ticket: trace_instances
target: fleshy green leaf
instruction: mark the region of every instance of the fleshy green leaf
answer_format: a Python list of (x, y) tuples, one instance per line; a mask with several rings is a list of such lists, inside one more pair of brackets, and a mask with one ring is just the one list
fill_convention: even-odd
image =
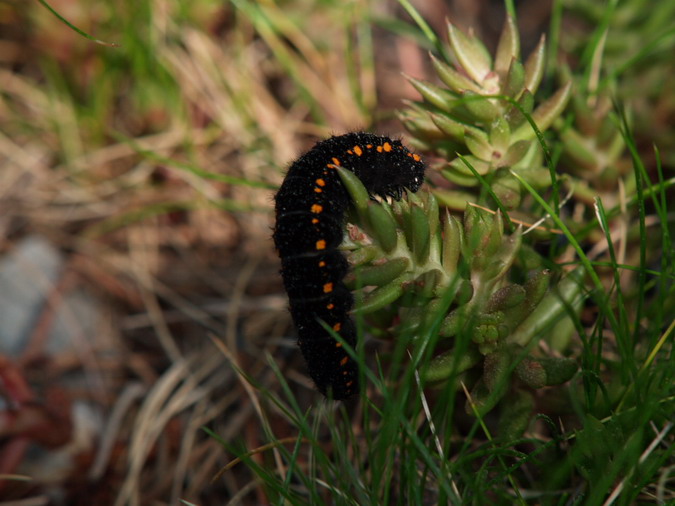
[(353, 203), (360, 215), (365, 216), (370, 198), (367, 190), (359, 178), (352, 172), (343, 168), (337, 167), (338, 173), (345, 187), (351, 198)]
[(510, 137), (511, 131), (507, 121), (503, 116), (499, 116), (490, 126), (489, 138), (489, 142), (494, 150), (504, 153), (509, 149)]
[(542, 35), (538, 44), (534, 51), (529, 56), (524, 66), (525, 74), (525, 82), (523, 86), (533, 94), (536, 92), (543, 76), (545, 67), (545, 36)]
[(442, 263), (445, 271), (451, 274), (456, 272), (462, 244), (461, 230), (461, 226), (458, 220), (453, 216), (446, 212), (446, 217), (443, 230), (443, 250)]
[(468, 162), (478, 174), (483, 175), (487, 174), (490, 168), (490, 166), (488, 162), (481, 160), (472, 155), (468, 155), (464, 157), (464, 160), (458, 158), (454, 159), (449, 165), (455, 172), (457, 174), (466, 176), (469, 180), (467, 184), (473, 186), (479, 183), (478, 182), (471, 171), (467, 166), (465, 162)]
[(411, 231), (412, 235), (411, 242), (413, 252), (418, 263), (423, 264), (427, 262), (430, 244), (430, 230), (429, 219), (423, 210), (417, 206), (412, 206), (411, 213)]
[[(539, 105), (532, 114), (532, 118), (538, 128), (541, 132), (545, 131), (552, 123), (563, 111), (569, 99), (571, 90), (571, 82), (568, 82), (551, 97), (546, 101)], [(535, 133), (529, 123), (525, 123), (518, 128), (514, 133), (512, 139), (519, 140), (534, 138)]]
[(384, 263), (360, 268), (349, 274), (344, 280), (345, 284), (351, 288), (355, 288), (357, 285), (362, 286), (383, 286), (391, 282), (404, 273), (410, 264), (409, 258), (396, 258)]
[[(486, 134), (481, 131), (478, 135), (475, 131), (465, 131), (465, 142), (468, 149), (480, 160), (490, 163), (492, 158), (493, 149)], [(480, 171), (479, 174), (484, 175)]]
[(448, 23), (448, 32), (450, 45), (461, 66), (466, 72), (476, 83), (481, 84), (486, 78), (491, 71), (492, 61), (489, 53), (481, 41), (474, 36), (467, 36), (450, 23)]
[(514, 59), (512, 61), (507, 74), (506, 81), (502, 89), (504, 94), (510, 97), (517, 99), (524, 90), (525, 74), (524, 67), (519, 61)]
[(495, 100), (469, 91), (462, 94), (465, 99), (463, 103), (470, 113), (480, 122), (489, 124), (490, 123), (503, 113), (502, 108)]
[(397, 244), (397, 225), (392, 215), (381, 205), (369, 205), (367, 211), (368, 220), (370, 227), (370, 232), (374, 237), (385, 252), (390, 253), (394, 250)]
[(402, 277), (372, 291), (365, 296), (361, 293), (356, 293), (357, 303), (353, 313), (358, 314), (367, 314), (378, 310), (394, 302), (402, 295), (403, 291), (402, 283), (406, 280)]
[(434, 68), (441, 81), (449, 87), (453, 91), (459, 94), (468, 90), (480, 93), (481, 88), (468, 78), (437, 58), (432, 54), (430, 52), (430, 57)]
[(446, 90), (430, 83), (426, 81), (419, 80), (405, 75), (406, 78), (421, 95), (426, 101), (444, 111), (449, 112), (457, 105), (458, 99), (452, 95)]
[(458, 358), (455, 357), (452, 351), (445, 352), (431, 360), (429, 364), (422, 374), (422, 378), (428, 382), (435, 382), (442, 381), (469, 369), (478, 363), (481, 359), (481, 355), (474, 351), (470, 350), (463, 354)]
[(512, 60), (518, 60), (520, 55), (520, 43), (518, 30), (515, 21), (511, 16), (507, 16), (501, 34), (497, 48), (494, 68), (501, 78), (505, 77)]

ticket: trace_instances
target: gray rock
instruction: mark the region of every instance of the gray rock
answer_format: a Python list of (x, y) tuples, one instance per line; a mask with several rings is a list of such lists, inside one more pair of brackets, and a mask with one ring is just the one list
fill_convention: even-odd
[(16, 247), (0, 260), (0, 352), (12, 356), (18, 355), (23, 350), (41, 312), (48, 296), (58, 279), (63, 266), (63, 259), (60, 253), (44, 239), (38, 236), (29, 236), (18, 243)]

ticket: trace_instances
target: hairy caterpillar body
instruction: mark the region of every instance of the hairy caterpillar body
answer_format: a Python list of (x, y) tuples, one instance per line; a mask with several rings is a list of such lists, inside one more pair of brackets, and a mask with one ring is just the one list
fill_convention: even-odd
[(425, 166), (418, 155), (409, 151), (400, 141), (368, 133), (356, 132), (333, 137), (317, 143), (314, 147), (291, 164), (282, 185), (275, 198), (276, 222), (273, 238), (282, 262), (281, 274), (289, 299), (290, 311), (299, 335), (298, 344), (307, 363), (309, 373), (319, 390), (337, 400), (346, 399), (358, 391), (358, 371), (354, 361), (339, 342), (322, 326), (322, 321), (354, 348), (356, 342), (356, 331), (349, 314), (353, 304), (353, 296), (342, 281), (348, 270), (348, 262), (338, 248), (342, 241), (345, 217), (350, 201), (336, 168), (340, 167), (352, 171), (362, 182), (371, 195), (400, 199), (405, 188), (416, 192), (423, 182)]

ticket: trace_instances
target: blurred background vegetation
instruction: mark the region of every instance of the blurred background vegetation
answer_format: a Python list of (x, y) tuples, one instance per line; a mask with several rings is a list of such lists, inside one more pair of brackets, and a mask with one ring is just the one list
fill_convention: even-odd
[[(527, 434), (556, 455), (540, 453), (538, 444), (496, 447), (468, 414), (449, 419), (446, 445), (457, 445), (455, 476), (436, 488), (428, 483), (435, 475), (404, 453), (393, 455), (386, 474), (366, 476), (371, 462), (352, 447), (331, 450), (325, 438), (318, 444), (339, 463), (333, 472), (373, 493), (346, 497), (316, 476), (319, 492), (292, 474), (293, 466), (308, 467), (302, 437), (308, 425), (328, 423), (333, 442), (340, 438), (338, 415), (352, 437), (368, 439), (360, 411), (313, 412), (311, 422), (298, 422), (277, 396), (304, 413), (319, 402), (296, 348), (271, 236), (273, 195), (288, 163), (322, 137), (359, 129), (402, 136), (405, 130), (396, 113), (406, 101), (421, 98), (403, 74), (439, 83), (428, 54), (440, 50), (429, 33), (446, 40), (446, 18), (466, 33), (471, 27), (492, 53), (505, 20), (505, 4), (497, 0), (418, 1), (371, 1), (54, 0), (50, 2), (10, 0), (0, 3), (0, 279), (5, 307), (23, 307), (2, 313), (0, 372), (4, 402), (0, 422), (0, 498), (32, 504), (177, 504), (181, 499), (197, 504), (292, 502), (305, 503), (431, 503), (462, 497), (466, 503), (599, 504), (654, 504), (673, 499), (673, 436), (662, 415), (673, 407), (673, 316), (672, 211), (667, 211), (675, 165), (675, 3), (632, 0), (602, 4), (589, 0), (515, 1), (522, 54), (529, 55), (546, 32), (548, 59), (541, 90), (550, 96), (567, 76), (576, 80), (570, 109), (548, 138), (571, 174), (583, 167), (590, 194), (578, 216), (593, 219), (592, 196), (599, 194), (620, 206), (613, 180), (640, 163), (655, 182), (663, 179), (660, 215), (647, 205), (648, 235), (665, 241), (646, 267), (662, 275), (633, 304), (657, 304), (645, 355), (659, 342), (659, 374), (649, 377), (661, 386), (653, 399), (632, 399), (648, 405), (639, 436), (617, 420), (598, 420), (622, 409), (631, 382), (623, 364), (614, 370), (612, 340), (594, 356), (582, 351), (582, 375), (591, 370), (608, 404), (592, 417), (570, 417), (556, 396), (539, 406), (539, 423)], [(615, 154), (605, 128), (621, 129), (621, 110), (631, 126), (626, 148)], [(626, 263), (636, 264), (647, 233), (633, 230)], [(597, 140), (592, 154), (563, 150), (583, 137)], [(391, 494), (378, 495), (382, 477), (396, 477)], [(274, 367), (281, 369), (295, 400), (286, 399)], [(245, 461), (210, 481), (224, 465), (242, 454)], [(434, 449), (434, 433), (420, 429), (420, 439)], [(601, 243), (606, 238), (596, 223), (596, 233), (584, 235)], [(431, 31), (425, 35), (413, 15), (426, 19)], [(402, 485), (404, 473), (419, 483), (410, 489)], [(60, 20), (58, 15), (96, 40), (91, 40)], [(510, 471), (523, 471), (516, 485)], [(258, 391), (273, 392), (274, 403)], [(345, 472), (340, 465), (360, 461)], [(570, 452), (576, 438), (581, 451)]]

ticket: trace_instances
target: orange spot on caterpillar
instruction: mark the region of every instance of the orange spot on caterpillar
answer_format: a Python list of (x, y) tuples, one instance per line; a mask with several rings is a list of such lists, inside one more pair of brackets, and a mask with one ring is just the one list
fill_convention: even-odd
[(325, 179), (319, 178), (315, 181), (318, 186), (322, 186), (322, 187), (326, 185)]
[(340, 365), (343, 366), (345, 366), (348, 362), (349, 361), (349, 357), (345, 357), (340, 361)]
[(339, 159), (334, 157), (332, 159), (333, 163), (337, 166), (340, 166), (341, 164)]
[(338, 348), (342, 347), (342, 343), (340, 342), (336, 342), (335, 345), (336, 348)]
[(421, 158), (420, 156), (416, 154), (412, 154), (412, 158), (417, 162), (418, 162), (422, 159)]
[(383, 151), (383, 150), (382, 146), (377, 146), (376, 150), (380, 153), (384, 152)]
[(370, 149), (374, 146), (371, 144), (367, 144), (366, 147), (368, 149)]
[(321, 188), (315, 187), (314, 190), (314, 192), (318, 193), (322, 193), (323, 190)]
[(333, 290), (333, 284), (334, 283), (330, 282), (323, 285), (323, 292), (326, 293), (331, 293)]
[(311, 207), (311, 212), (317, 214), (322, 212), (324, 207), (319, 204), (313, 204)]
[(321, 239), (317, 241), (316, 242), (316, 250), (324, 250), (326, 247), (326, 241), (322, 239)]
[(347, 153), (351, 155), (352, 155), (354, 154), (352, 150), (347, 150)]
[(389, 152), (393, 149), (390, 143), (389, 142), (385, 142), (383, 145), (383, 149), (385, 152)]
[(351, 380), (347, 382), (346, 385), (347, 387), (351, 387), (353, 384), (354, 383), (353, 380)]
[(326, 262), (324, 261), (320, 261), (318, 265), (320, 267), (324, 267), (326, 266)]
[(333, 330), (336, 330), (334, 331), (339, 332), (341, 329), (341, 323), (335, 323), (337, 324), (333, 325)]
[(330, 304), (327, 304), (326, 308), (330, 310), (334, 309), (335, 305), (332, 303), (328, 303)]
[(361, 147), (357, 145), (353, 147), (353, 149), (357, 156), (361, 156), (363, 153), (363, 151)]
[(316, 224), (320, 222), (319, 221), (317, 218), (313, 218), (311, 221), (312, 224)]

